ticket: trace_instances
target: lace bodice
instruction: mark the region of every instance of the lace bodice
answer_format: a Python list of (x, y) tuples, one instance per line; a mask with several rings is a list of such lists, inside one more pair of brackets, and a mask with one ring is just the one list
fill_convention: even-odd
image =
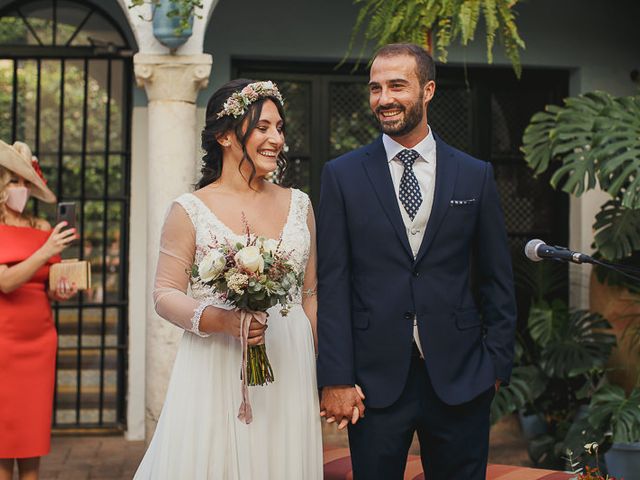
[[(224, 224), (203, 201), (192, 193), (186, 193), (176, 199), (169, 212), (163, 228), (154, 295), (156, 310), (164, 318), (198, 335), (206, 336), (199, 331), (199, 323), (202, 313), (207, 306), (230, 307), (221, 296), (217, 295), (208, 288), (190, 282), (190, 266), (201, 261), (209, 245), (216, 241), (221, 243), (227, 240), (244, 243), (246, 236), (237, 234)], [(281, 248), (290, 254), (291, 261), (299, 272), (305, 271), (310, 252), (310, 235), (307, 223), (310, 201), (308, 196), (300, 190), (292, 189), (288, 216), (281, 234)], [(293, 303), (301, 303), (301, 293), (299, 288), (293, 294)]]

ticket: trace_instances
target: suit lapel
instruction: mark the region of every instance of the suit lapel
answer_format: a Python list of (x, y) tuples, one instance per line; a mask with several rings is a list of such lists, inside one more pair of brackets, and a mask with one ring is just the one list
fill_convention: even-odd
[(374, 143), (370, 144), (362, 163), (386, 216), (392, 225), (398, 238), (412, 259), (413, 255), (408, 240), (404, 223), (399, 209), (398, 202), (392, 180), (385, 149), (380, 136)]
[(427, 225), (424, 237), (415, 260), (415, 264), (419, 263), (425, 254), (434, 238), (441, 223), (446, 213), (453, 195), (458, 169), (458, 163), (453, 150), (434, 133), (434, 137), (436, 141), (436, 173), (434, 199), (432, 208)]

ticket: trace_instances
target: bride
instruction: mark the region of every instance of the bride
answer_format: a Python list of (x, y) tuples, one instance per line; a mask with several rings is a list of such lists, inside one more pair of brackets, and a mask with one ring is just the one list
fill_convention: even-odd
[[(182, 195), (172, 204), (162, 231), (154, 294), (156, 310), (160, 316), (184, 329), (162, 413), (150, 445), (135, 475), (134, 479), (311, 480), (322, 478), (322, 443), (315, 369), (316, 271), (314, 218), (308, 195), (298, 190), (279, 187), (264, 178), (271, 174), (282, 175), (285, 169), (284, 143), (285, 121), (281, 95), (273, 83), (239, 79), (227, 83), (213, 94), (207, 106), (205, 127), (202, 133), (203, 159), (202, 175), (195, 192)], [(254, 320), (250, 326), (248, 344), (253, 345), (265, 342), (275, 378), (273, 383), (248, 388), (254, 420), (248, 425), (236, 418), (242, 399), (240, 377), (242, 355), (240, 343), (240, 315), (219, 296), (198, 288), (189, 289), (191, 265), (199, 262), (211, 242), (244, 242), (246, 224), (254, 235), (280, 241), (282, 250), (290, 253), (290, 259), (304, 276), (303, 287), (293, 292), (294, 301), (287, 316), (282, 316), (277, 307), (270, 308), (266, 327)]]

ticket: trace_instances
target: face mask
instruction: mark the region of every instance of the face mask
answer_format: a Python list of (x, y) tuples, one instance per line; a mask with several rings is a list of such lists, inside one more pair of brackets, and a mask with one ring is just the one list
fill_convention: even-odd
[(15, 212), (22, 213), (26, 205), (29, 198), (29, 188), (22, 186), (17, 187), (13, 187), (8, 189), (7, 194), (6, 206)]

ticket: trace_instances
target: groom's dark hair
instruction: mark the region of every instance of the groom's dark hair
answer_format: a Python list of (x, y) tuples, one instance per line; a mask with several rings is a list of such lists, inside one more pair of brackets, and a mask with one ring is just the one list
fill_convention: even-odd
[(413, 57), (416, 62), (416, 71), (421, 87), (431, 80), (435, 81), (436, 77), (436, 68), (432, 56), (423, 48), (415, 44), (405, 43), (386, 44), (378, 50), (372, 60), (372, 61), (379, 57), (389, 57), (403, 55), (407, 55)]

